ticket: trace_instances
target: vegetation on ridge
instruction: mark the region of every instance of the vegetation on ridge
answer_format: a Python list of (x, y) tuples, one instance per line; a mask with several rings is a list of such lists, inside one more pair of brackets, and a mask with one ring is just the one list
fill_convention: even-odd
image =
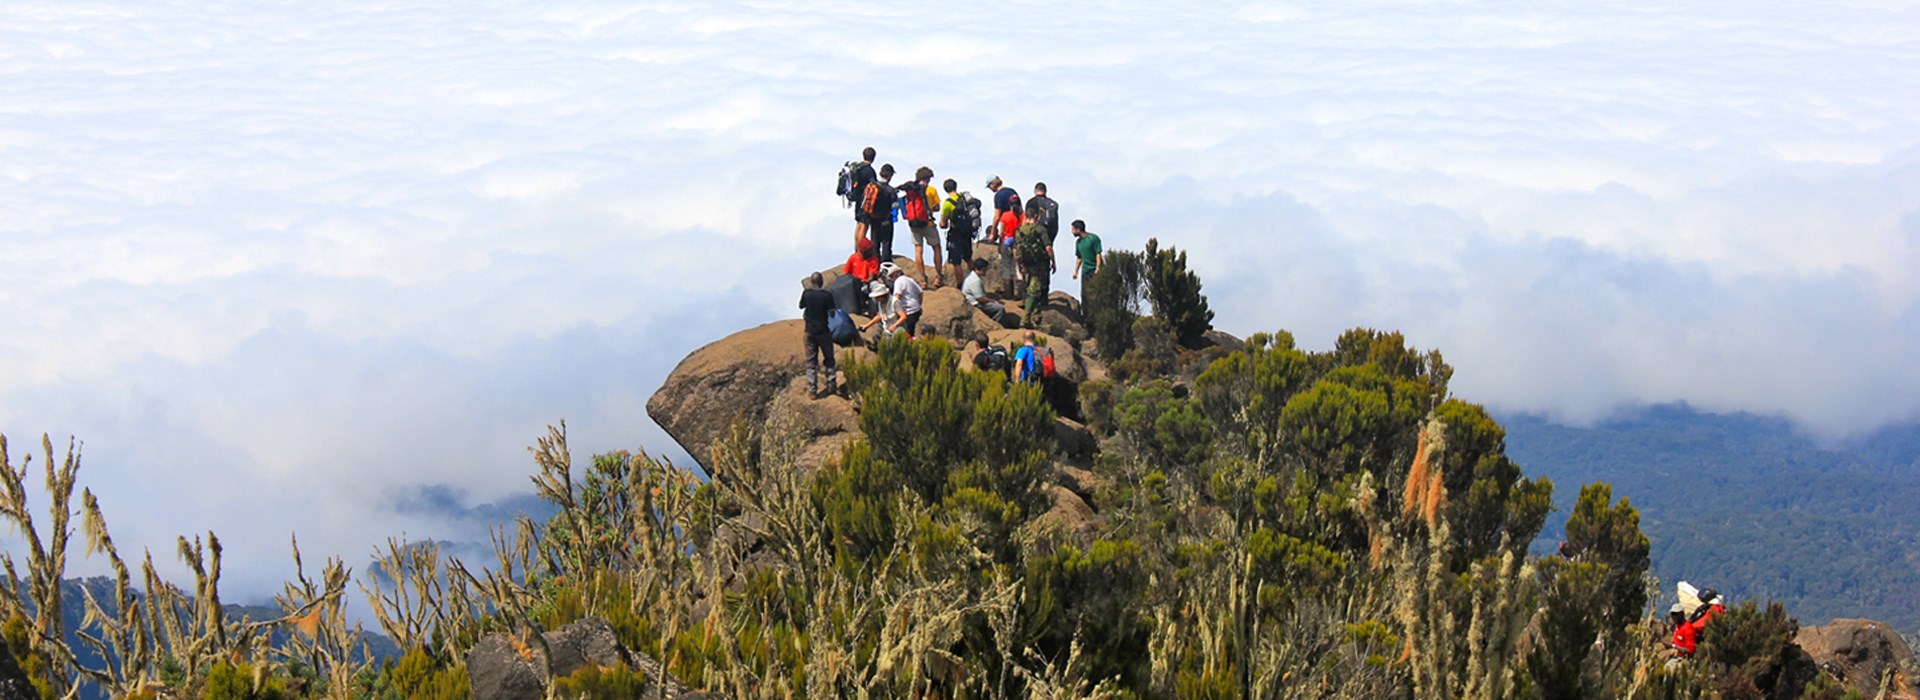
[[(1415, 350), (1398, 334), (1357, 328), (1325, 352), (1301, 351), (1288, 333), (1257, 334), (1236, 348), (1206, 341), (1211, 315), (1183, 256), (1156, 246), (1095, 276), (1096, 299), (1132, 299), (1131, 307), (1093, 308), (1095, 343), (1114, 361), (1109, 379), (1080, 386), (1080, 406), (1100, 446), (1090, 457), (1067, 455), (1055, 442), (1062, 425), (1039, 389), (959, 367), (950, 344), (892, 338), (846, 371), (862, 434), (827, 464), (800, 464), (801, 432), (788, 425), (738, 426), (713, 451), (711, 482), (642, 454), (604, 453), (576, 466), (563, 424), (536, 442), (534, 484), (559, 514), (495, 534), (495, 559), (479, 570), (424, 543), (390, 542), (361, 591), (404, 655), (375, 667), (350, 647), (356, 637), (339, 612), (349, 574), (333, 560), (311, 581), (298, 561), (276, 620), (232, 622), (219, 615), (219, 540), (181, 541), (180, 553), (198, 575), (191, 591), (157, 580), (148, 561), (139, 597), (91, 496), (82, 492), (87, 547), (115, 564), (119, 616), (102, 620), (105, 667), (78, 665), (57, 621), (27, 602), (54, 600), (63, 565), (78, 449), (57, 470), (44, 444), (52, 526), (41, 530), (24, 499), (28, 462), (5, 461), (1, 515), (27, 536), (32, 557), (24, 584), (9, 558), (0, 598), (8, 643), (49, 697), (82, 680), (124, 696), (450, 698), (468, 695), (465, 651), (487, 634), (505, 634), (532, 659), (545, 643), (540, 633), (589, 615), (607, 620), (621, 641), (690, 686), (736, 697), (1584, 698), (1789, 697), (1800, 690), (1781, 672), (1794, 625), (1779, 608), (1738, 607), (1716, 622), (1699, 658), (1669, 667), (1646, 615), (1649, 545), (1634, 507), (1601, 483), (1582, 488), (1565, 524), (1566, 546), (1544, 558), (1526, 552), (1550, 514), (1553, 483), (1526, 477), (1505, 451), (1505, 431), (1480, 407), (1449, 396), (1452, 371), (1438, 352)], [(557, 697), (626, 697), (663, 681), (647, 669), (589, 667), (550, 684)], [(1065, 465), (1094, 473), (1089, 522), (1059, 517)], [(289, 632), (288, 646), (266, 644), (270, 630)]]

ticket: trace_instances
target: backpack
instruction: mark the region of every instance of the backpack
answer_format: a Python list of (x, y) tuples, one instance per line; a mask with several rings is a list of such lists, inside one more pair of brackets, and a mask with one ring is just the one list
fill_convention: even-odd
[(828, 328), (835, 344), (843, 346), (851, 346), (858, 342), (860, 338), (859, 332), (851, 317), (845, 309), (836, 308), (828, 315)]
[(1028, 222), (1016, 230), (1013, 244), (1026, 269), (1045, 269), (1047, 260), (1046, 247), (1048, 243), (1044, 227), (1036, 222)]
[(981, 222), (981, 202), (964, 191), (955, 195), (955, 207), (949, 219), (949, 231), (964, 233), (970, 237), (976, 235)]
[(870, 167), (863, 161), (848, 161), (839, 173), (836, 193), (847, 201), (842, 206), (850, 206), (858, 203), (863, 193), (864, 186), (872, 179)]
[(1011, 357), (1004, 346), (995, 345), (984, 348), (977, 353), (974, 359), (976, 367), (983, 370), (1004, 372), (1010, 370), (1012, 365)]
[(1039, 357), (1040, 367), (1040, 374), (1043, 379), (1052, 379), (1056, 377), (1056, 366), (1054, 354), (1051, 349), (1042, 346), (1036, 349), (1036, 353)]
[(1057, 236), (1059, 228), (1057, 203), (1049, 197), (1042, 196), (1035, 199), (1040, 209), (1038, 220), (1050, 236)]
[(879, 217), (886, 217), (891, 218), (897, 195), (893, 187), (877, 181), (866, 184), (866, 191), (860, 210), (867, 215), (869, 219), (877, 221)]
[(932, 216), (925, 194), (925, 185), (916, 181), (911, 184), (907, 195), (904, 200), (903, 217), (911, 224), (923, 225), (932, 220)]

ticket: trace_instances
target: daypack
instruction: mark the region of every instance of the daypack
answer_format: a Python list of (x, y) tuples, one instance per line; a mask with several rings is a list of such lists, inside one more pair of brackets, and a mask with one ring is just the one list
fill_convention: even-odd
[(1043, 379), (1053, 379), (1056, 375), (1056, 366), (1054, 354), (1050, 349), (1043, 346), (1036, 349), (1036, 353), (1039, 357), (1040, 365), (1040, 374)]
[(837, 194), (845, 199), (843, 206), (850, 206), (858, 203), (863, 194), (863, 189), (872, 179), (871, 168), (863, 161), (849, 161), (843, 167), (838, 176)]
[(1057, 203), (1049, 197), (1040, 197), (1035, 200), (1040, 208), (1038, 221), (1046, 230), (1050, 237), (1057, 236), (1059, 229)]
[(1012, 366), (1011, 357), (1004, 346), (995, 345), (986, 347), (976, 353), (974, 360), (976, 367), (982, 370), (1004, 372), (1009, 371)]
[(1015, 232), (1014, 245), (1025, 266), (1029, 269), (1036, 267), (1043, 267), (1047, 257), (1046, 248), (1048, 243), (1043, 225), (1033, 222), (1028, 222)]
[(917, 182), (910, 184), (908, 194), (904, 197), (903, 218), (912, 224), (924, 225), (932, 219), (931, 212), (927, 202), (925, 185)]
[(828, 315), (828, 327), (834, 343), (841, 346), (851, 346), (857, 343), (860, 338), (859, 331), (847, 311), (841, 308), (836, 308)]
[(981, 221), (981, 202), (967, 193), (962, 192), (955, 195), (955, 207), (949, 219), (949, 230), (964, 233), (970, 238), (977, 234)]
[(871, 221), (883, 216), (890, 218), (895, 203), (896, 193), (893, 187), (877, 181), (866, 183), (865, 193), (861, 206), (861, 210)]

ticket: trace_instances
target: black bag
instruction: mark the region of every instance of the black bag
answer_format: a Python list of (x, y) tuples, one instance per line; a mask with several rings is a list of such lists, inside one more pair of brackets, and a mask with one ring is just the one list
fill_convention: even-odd
[(853, 276), (843, 274), (836, 277), (827, 287), (827, 291), (831, 294), (838, 309), (849, 314), (862, 314), (863, 302), (866, 296), (866, 291), (863, 285)]
[(995, 345), (986, 347), (976, 353), (974, 360), (976, 367), (981, 370), (1005, 372), (1010, 371), (1012, 364), (1011, 357), (1004, 346)]
[(954, 210), (949, 219), (949, 231), (965, 233), (970, 240), (977, 233), (981, 222), (981, 204), (977, 199), (966, 193), (960, 193), (955, 204)]
[(1056, 238), (1059, 231), (1058, 210), (1057, 203), (1049, 197), (1042, 196), (1035, 198), (1034, 202), (1039, 206), (1039, 221), (1046, 230), (1050, 238)]

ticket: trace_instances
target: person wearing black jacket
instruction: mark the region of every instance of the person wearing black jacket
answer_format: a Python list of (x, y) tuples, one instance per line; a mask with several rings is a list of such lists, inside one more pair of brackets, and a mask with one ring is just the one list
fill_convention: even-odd
[(819, 356), (824, 355), (825, 361), (827, 394), (837, 393), (837, 367), (833, 340), (828, 323), (828, 316), (836, 307), (832, 294), (824, 289), (824, 276), (816, 271), (809, 279), (799, 301), (799, 308), (803, 310), (806, 374), (809, 396), (819, 399), (818, 384)]
[(895, 171), (891, 164), (883, 164), (878, 171), (878, 179), (868, 185), (861, 206), (867, 213), (868, 232), (877, 250), (879, 259), (884, 263), (893, 261), (894, 207), (897, 197), (897, 191), (889, 182)]

